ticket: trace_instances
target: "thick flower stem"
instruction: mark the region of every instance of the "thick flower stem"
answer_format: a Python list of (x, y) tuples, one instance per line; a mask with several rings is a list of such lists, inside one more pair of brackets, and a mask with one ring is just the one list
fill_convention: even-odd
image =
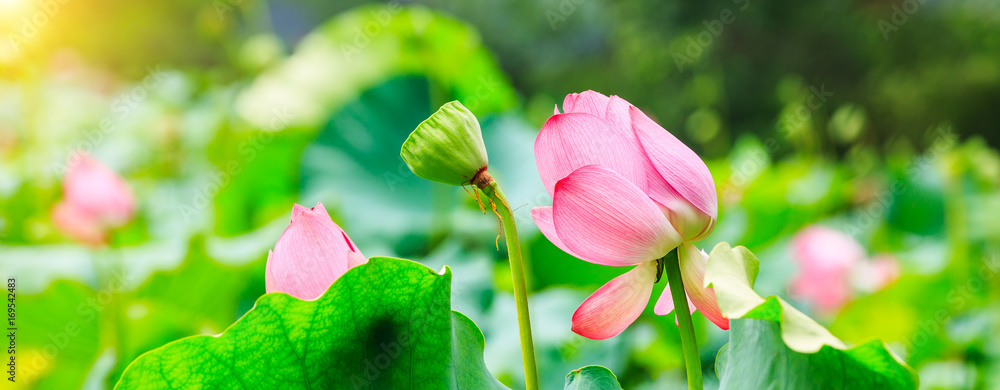
[(689, 390), (703, 390), (701, 362), (691, 316), (681, 275), (677, 249), (675, 248), (662, 259), (664, 261), (671, 295), (674, 305), (674, 310), (678, 322), (687, 374)]
[(506, 198), (495, 181), (491, 180), (485, 184), (481, 185), (477, 184), (488, 199), (491, 204), (484, 206), (493, 209), (499, 214), (502, 223), (509, 257), (516, 303), (523, 363), (524, 363), (526, 390), (538, 390), (537, 372), (531, 332), (525, 277), (525, 268), (521, 253), (513, 215)]

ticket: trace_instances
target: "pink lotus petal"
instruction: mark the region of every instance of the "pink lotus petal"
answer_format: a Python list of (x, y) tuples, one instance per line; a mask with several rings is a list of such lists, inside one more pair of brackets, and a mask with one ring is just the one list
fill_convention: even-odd
[(348, 269), (353, 268), (360, 265), (367, 264), (368, 259), (359, 252), (351, 251), (347, 251), (348, 265)]
[(575, 312), (572, 318), (572, 331), (585, 337), (596, 340), (602, 340), (618, 335), (638, 318), (648, 303), (655, 280), (656, 268), (656, 261), (646, 261), (624, 274), (617, 277), (607, 283), (587, 298)]
[(880, 254), (851, 268), (849, 276), (852, 287), (860, 291), (871, 293), (882, 289), (896, 280), (900, 274), (900, 268), (899, 261), (892, 254)]
[(609, 97), (600, 93), (590, 90), (579, 93), (568, 94), (564, 99), (563, 106), (564, 113), (586, 113), (600, 117), (604, 116), (609, 101)]
[(659, 186), (663, 181), (657, 177), (650, 177), (649, 182), (651, 186), (647, 193), (660, 205), (663, 212), (686, 241), (698, 241), (707, 236), (714, 228), (716, 219), (702, 212), (669, 187)]
[(630, 110), (632, 106), (629, 102), (617, 96), (611, 96), (607, 104), (607, 108), (603, 116), (608, 122), (620, 127), (622, 132), (628, 133), (632, 134), (631, 123)]
[(74, 239), (90, 245), (97, 246), (107, 241), (107, 233), (105, 227), (92, 215), (87, 212), (80, 210), (72, 204), (64, 200), (56, 204), (52, 211), (52, 218), (54, 223), (65, 233)]
[(791, 245), (793, 258), (800, 264), (800, 273), (791, 281), (790, 292), (792, 296), (809, 301), (821, 312), (830, 313), (834, 312), (844, 305), (851, 297), (851, 269), (861, 265), (865, 257), (865, 251), (861, 244), (846, 234), (823, 226), (815, 225), (802, 230), (794, 237)]
[[(647, 194), (664, 208), (664, 212), (668, 217), (676, 230), (687, 240), (694, 241), (701, 239), (709, 233), (715, 222), (713, 218), (696, 208), (667, 183), (645, 155), (645, 152), (637, 142), (637, 148), (644, 157), (642, 162), (643, 168), (647, 175)], [(634, 135), (632, 128), (631, 112), (633, 108), (631, 104), (617, 96), (612, 96), (607, 107), (606, 120), (620, 130)]]
[(362, 264), (367, 261), (342, 229), (333, 222), (322, 204), (318, 203), (316, 207), (308, 209), (299, 205), (294, 205), (290, 225), (278, 240), (273, 251), (268, 258), (265, 274), (267, 292), (284, 292), (301, 299), (310, 300), (321, 296), (335, 280), (345, 273), (351, 267)]
[[(696, 238), (701, 238), (710, 230), (707, 226), (713, 224), (718, 212), (718, 203), (715, 185), (710, 172), (705, 164), (693, 151), (635, 107), (630, 107), (630, 114), (633, 130), (649, 161), (665, 182), (661, 183), (655, 182), (648, 184), (650, 197), (679, 214), (686, 225), (679, 228), (685, 232), (685, 237), (689, 237), (697, 232)], [(699, 220), (690, 220), (689, 216), (692, 212), (677, 210), (684, 205), (677, 201), (678, 195), (689, 203), (697, 212), (706, 215)]]
[(558, 236), (556, 232), (552, 217), (552, 207), (548, 206), (541, 207), (536, 207), (531, 210), (531, 215), (535, 223), (546, 238), (554, 245), (565, 252), (575, 257), (580, 257), (568, 249)]
[(273, 251), (269, 249), (268, 255), (265, 266), (265, 291), (267, 292), (278, 291), (277, 281), (273, 271), (274, 265), (274, 261), (272, 261), (273, 255)]
[(590, 165), (578, 169), (557, 183), (552, 206), (555, 230), (559, 238), (573, 255), (592, 263), (613, 266), (626, 266), (660, 258), (680, 244), (682, 240), (655, 203), (638, 188), (619, 174), (600, 166)]
[[(672, 294), (669, 288), (669, 282), (664, 288), (662, 293), (654, 305), (654, 314), (662, 316), (671, 313), (675, 308), (672, 298)], [(686, 294), (685, 294), (688, 304), (689, 312), (693, 313), (697, 310), (694, 304)]]
[[(643, 170), (646, 174), (647, 187), (646, 191), (650, 196), (666, 191), (673, 191), (662, 178), (645, 155), (645, 151), (638, 141), (632, 128), (632, 124), (630, 111), (633, 107), (629, 102), (617, 96), (612, 96), (608, 104), (605, 118), (616, 130), (628, 135), (634, 142), (635, 151), (642, 156), (641, 161), (641, 165)], [(654, 200), (659, 201), (655, 196)], [(656, 186), (651, 189), (650, 186)]]
[(70, 168), (63, 180), (64, 199), (81, 213), (89, 214), (108, 227), (118, 227), (128, 222), (132, 217), (135, 211), (135, 201), (131, 188), (120, 175), (98, 161), (85, 154), (80, 154), (77, 162), (70, 161)]
[(797, 233), (792, 242), (793, 256), (799, 263), (805, 273), (819, 273), (842, 272), (862, 262), (866, 255), (863, 246), (851, 237), (839, 231), (819, 225), (813, 225)]
[(724, 330), (729, 330), (729, 320), (723, 316), (717, 302), (713, 288), (704, 288), (704, 277), (708, 256), (686, 241), (679, 249), (678, 253), (682, 280), (689, 299), (703, 315), (717, 326)]
[(555, 183), (584, 165), (598, 164), (618, 173), (645, 191), (647, 174), (643, 170), (643, 156), (633, 136), (625, 132), (617, 131), (605, 120), (593, 115), (581, 113), (566, 113), (552, 116), (545, 124), (536, 138), (534, 147), (537, 167), (542, 181), (550, 195), (553, 194)]
[(852, 292), (849, 284), (840, 280), (847, 278), (839, 276), (824, 277), (817, 275), (813, 277), (798, 277), (792, 281), (789, 289), (790, 295), (798, 299), (806, 300), (816, 307), (817, 311), (826, 314), (833, 313), (840, 309), (852, 297)]
[(877, 291), (898, 279), (900, 272), (899, 262), (893, 255), (883, 254), (873, 257), (867, 264), (868, 275), (871, 281), (867, 291)]

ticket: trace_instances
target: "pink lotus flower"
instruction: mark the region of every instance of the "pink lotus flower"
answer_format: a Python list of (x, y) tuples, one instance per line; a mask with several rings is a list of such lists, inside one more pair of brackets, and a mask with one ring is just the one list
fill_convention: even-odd
[(794, 237), (791, 245), (794, 259), (800, 264), (800, 273), (791, 281), (790, 292), (792, 296), (812, 303), (820, 313), (831, 313), (840, 309), (853, 295), (853, 287), (867, 291), (874, 291), (898, 278), (898, 262), (890, 256), (880, 256), (871, 260), (866, 260), (867, 256), (865, 250), (860, 243), (842, 232), (818, 225), (814, 225), (804, 229)]
[(895, 281), (900, 276), (900, 268), (898, 259), (891, 255), (887, 254), (880, 254), (871, 258), (860, 267), (855, 268), (852, 274), (852, 285), (858, 290), (866, 292), (873, 292), (878, 290)]
[(304, 300), (312, 300), (321, 296), (337, 279), (351, 268), (368, 262), (343, 230), (332, 220), (322, 204), (318, 202), (315, 207), (308, 209), (295, 203), (293, 208), (290, 225), (279, 238), (273, 251), (269, 251), (265, 272), (266, 292), (283, 292)]
[[(728, 330), (728, 320), (721, 315), (712, 289), (702, 287), (707, 256), (688, 242), (704, 238), (714, 227), (717, 214), (717, 196), (711, 174), (704, 163), (694, 152), (632, 105), (617, 96), (608, 97), (592, 91), (566, 96), (563, 104), (564, 114), (557, 111), (544, 125), (535, 142), (536, 161), (543, 184), (553, 198), (553, 206), (533, 208), (532, 217), (542, 232), (551, 242), (571, 255), (592, 263), (611, 266), (637, 266), (630, 271), (610, 281), (589, 297), (574, 314), (572, 330), (591, 339), (605, 339), (619, 334), (640, 315), (648, 303), (658, 272), (658, 260), (678, 246), (682, 276), (688, 297), (695, 307), (719, 327)], [(660, 316), (674, 310), (668, 286), (654, 307), (654, 312)]]
[(136, 205), (132, 190), (122, 177), (112, 170), (88, 155), (81, 154), (78, 161), (71, 166), (63, 181), (63, 199), (53, 208), (52, 217), (57, 227), (71, 237), (82, 242), (94, 245), (106, 243), (109, 230), (125, 225), (134, 216)]

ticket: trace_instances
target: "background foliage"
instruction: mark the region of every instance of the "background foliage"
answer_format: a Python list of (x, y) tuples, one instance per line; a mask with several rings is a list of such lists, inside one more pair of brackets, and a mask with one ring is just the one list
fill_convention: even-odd
[[(877, 291), (855, 291), (850, 302), (834, 313), (816, 311), (807, 301), (788, 300), (854, 346), (878, 337), (919, 372), (922, 388), (995, 388), (1000, 386), (1000, 257), (999, 131), (1000, 71), (1000, 4), (981, 1), (862, 1), (827, 3), (732, 1), (669, 3), (648, 0), (605, 2), (579, 0), (385, 3), (240, 0), (141, 2), (114, 0), (0, 0), (0, 274), (17, 277), (20, 328), (18, 358), (23, 371), (19, 389), (108, 388), (136, 356), (184, 336), (220, 333), (250, 309), (263, 292), (264, 258), (287, 223), (292, 204), (323, 202), (367, 256), (411, 257), (436, 270), (447, 264), (453, 271), (451, 308), (469, 316), (485, 333), (485, 364), (506, 386), (523, 386), (506, 255), (493, 245), (500, 226), (463, 191), (413, 177), (397, 155), (405, 135), (442, 103), (458, 98), (481, 118), (493, 174), (503, 185), (517, 217), (530, 266), (533, 318), (540, 369), (544, 388), (560, 388), (567, 372), (595, 363), (612, 369), (625, 389), (663, 388), (684, 383), (679, 340), (672, 316), (654, 317), (652, 308), (621, 336), (598, 343), (568, 332), (572, 311), (592, 290), (623, 271), (581, 262), (555, 248), (533, 227), (528, 210), (551, 203), (534, 169), (533, 137), (564, 94), (589, 89), (624, 97), (647, 112), (706, 159), (720, 191), (720, 221), (704, 249), (723, 241), (748, 247), (761, 259), (756, 291), (786, 297), (797, 267), (788, 248), (793, 234), (816, 222), (851, 234), (872, 255), (891, 255), (901, 264), (900, 278)], [(61, 165), (72, 150), (83, 148), (123, 174), (136, 191), (140, 206), (137, 219), (116, 233), (111, 247), (95, 250), (73, 243), (54, 227), (49, 212), (60, 196)], [(712, 363), (729, 336), (695, 314), (707, 383), (717, 383)], [(125, 267), (110, 291), (101, 271), (119, 261)]]

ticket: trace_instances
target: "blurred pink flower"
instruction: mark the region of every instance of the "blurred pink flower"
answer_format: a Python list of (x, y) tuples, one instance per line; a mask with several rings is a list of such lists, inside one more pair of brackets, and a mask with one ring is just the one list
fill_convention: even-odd
[(793, 238), (792, 245), (793, 258), (800, 264), (800, 273), (791, 281), (790, 292), (794, 297), (811, 302), (820, 312), (829, 313), (839, 310), (853, 296), (853, 286), (858, 286), (867, 291), (874, 291), (891, 282), (898, 276), (898, 264), (895, 258), (884, 256), (869, 261), (863, 246), (851, 237), (839, 231), (818, 225), (814, 225), (804, 229)]
[(862, 267), (857, 267), (852, 275), (853, 284), (857, 290), (867, 292), (872, 292), (877, 291), (896, 280), (900, 274), (899, 262), (894, 256), (887, 254), (881, 254), (875, 256), (868, 261), (864, 263)]
[(136, 206), (132, 190), (122, 177), (112, 170), (88, 155), (81, 153), (77, 162), (70, 167), (63, 181), (63, 199), (53, 208), (52, 218), (58, 228), (75, 239), (88, 244), (98, 245), (106, 242), (109, 230), (122, 226), (131, 220), (134, 215)]
[(355, 266), (367, 263), (367, 259), (338, 225), (334, 223), (322, 203), (318, 203), (315, 207), (308, 209), (296, 203), (293, 208), (290, 224), (279, 238), (273, 250), (269, 252), (266, 264), (265, 281), (267, 292), (283, 292), (304, 300), (311, 300), (320, 297), (342, 275)]
[[(658, 270), (658, 260), (679, 246), (679, 258), (686, 291), (693, 305), (721, 328), (728, 329), (728, 320), (721, 315), (712, 289), (705, 289), (702, 284), (707, 257), (690, 243), (706, 236), (714, 227), (718, 208), (714, 181), (706, 165), (694, 152), (628, 102), (616, 96), (609, 97), (592, 91), (567, 96), (563, 104), (564, 113), (555, 112), (542, 128), (535, 142), (535, 158), (543, 184), (553, 199), (552, 207), (537, 207), (532, 210), (533, 218), (545, 236), (554, 244), (571, 255), (592, 263), (611, 266), (637, 266), (630, 271), (612, 280), (595, 292), (578, 308), (573, 317), (573, 331), (593, 339), (605, 339), (619, 334), (639, 316), (648, 303)], [(653, 310), (660, 315), (668, 314), (673, 308), (668, 285)]]

